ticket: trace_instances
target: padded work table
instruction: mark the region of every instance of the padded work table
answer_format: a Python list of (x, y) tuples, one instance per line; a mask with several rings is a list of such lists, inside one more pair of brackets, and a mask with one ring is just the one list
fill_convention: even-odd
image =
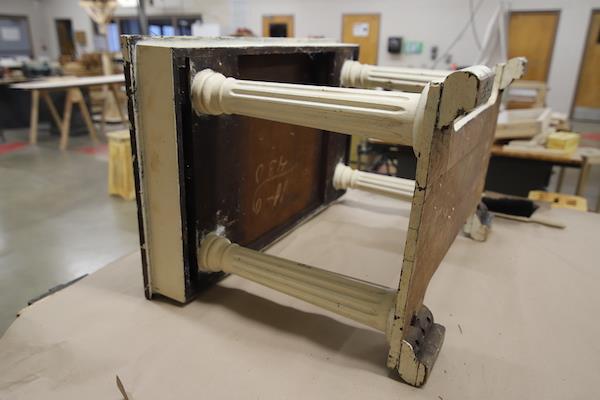
[[(73, 104), (78, 104), (92, 140), (97, 141), (96, 132), (89, 110), (85, 102), (81, 88), (86, 87), (108, 85), (116, 103), (120, 104), (116, 86), (125, 84), (125, 78), (123, 74), (115, 74), (113, 75), (82, 77), (55, 77), (14, 84), (10, 88), (31, 91), (30, 137), (30, 144), (37, 144), (39, 109), (40, 95), (44, 100), (50, 111), (54, 122), (61, 132), (60, 148), (64, 151), (67, 147), (70, 130), (70, 123)], [(65, 102), (64, 112), (61, 118), (48, 92), (57, 90), (66, 91), (67, 95)], [(127, 119), (122, 110), (118, 107), (122, 122), (125, 123)]]
[[(184, 307), (165, 301), (149, 301), (144, 298), (139, 253), (132, 254), (26, 309), (0, 340), (0, 398), (81, 398), (122, 399), (115, 382), (117, 374), (131, 399), (168, 398), (259, 398), (263, 399), (302, 398), (481, 399), (534, 398), (555, 399), (600, 397), (600, 389), (596, 383), (600, 361), (600, 290), (599, 248), (593, 244), (600, 230), (599, 215), (555, 208), (540, 213), (568, 224), (565, 230), (499, 219), (495, 219), (489, 241), (481, 243), (459, 236), (444, 259), (427, 292), (425, 303), (446, 328), (445, 342), (431, 376), (423, 388), (416, 389), (391, 378), (385, 364), (387, 348), (384, 335), (310, 305), (238, 277), (228, 277)], [(396, 286), (410, 204), (361, 192), (349, 192), (332, 206), (271, 247), (268, 252), (390, 286)]]

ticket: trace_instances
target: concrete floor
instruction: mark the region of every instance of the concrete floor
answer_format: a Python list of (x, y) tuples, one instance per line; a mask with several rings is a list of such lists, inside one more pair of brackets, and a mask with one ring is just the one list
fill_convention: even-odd
[[(138, 249), (137, 219), (135, 202), (107, 196), (107, 160), (106, 151), (92, 154), (82, 151), (91, 144), (87, 136), (73, 138), (68, 152), (58, 151), (58, 137), (50, 137), (47, 130), (41, 129), (39, 145), (23, 147), (15, 151), (0, 155), (0, 335), (7, 329), (19, 310), (26, 306), (28, 301), (59, 285), (96, 270), (110, 262)], [(590, 175), (587, 197), (590, 207), (594, 207), (600, 194), (600, 168), (595, 168)], [(579, 170), (568, 169), (565, 177), (563, 192), (574, 193)], [(5, 132), (7, 142), (27, 142), (27, 130)], [(600, 124), (576, 124), (573, 129), (580, 132), (600, 132)], [(556, 173), (549, 188), (555, 189)], [(598, 141), (583, 144), (600, 146)]]
[[(26, 306), (28, 301), (46, 292), (53, 287), (94, 271), (110, 262), (138, 249), (137, 219), (135, 202), (107, 196), (107, 160), (105, 148), (98, 154), (80, 152), (91, 144), (87, 137), (77, 137), (72, 139), (69, 151), (62, 152), (58, 150), (58, 139), (41, 130), (39, 146), (27, 146), (12, 152), (0, 155), (0, 335), (6, 330), (19, 310)], [(27, 141), (27, 131), (10, 131), (5, 133), (8, 142)]]

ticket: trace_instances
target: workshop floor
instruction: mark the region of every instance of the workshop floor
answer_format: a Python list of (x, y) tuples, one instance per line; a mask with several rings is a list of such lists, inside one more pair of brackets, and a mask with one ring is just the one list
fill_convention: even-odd
[[(5, 331), (28, 301), (45, 293), (50, 289), (92, 272), (112, 261), (138, 249), (136, 206), (134, 201), (126, 201), (107, 195), (107, 158), (106, 145), (92, 146), (87, 136), (72, 137), (69, 151), (58, 151), (58, 139), (49, 135), (47, 130), (40, 129), (39, 146), (27, 146), (27, 130), (4, 132), (5, 142), (0, 141), (0, 335)], [(594, 168), (590, 175), (587, 197), (590, 207), (594, 207), (600, 195), (600, 168)], [(570, 168), (565, 175), (563, 193), (574, 193), (578, 171)], [(600, 124), (574, 123), (573, 130), (581, 132), (600, 132)], [(587, 140), (583, 145), (600, 147), (600, 140)], [(550, 191), (556, 186), (556, 175), (550, 185)]]
[(6, 142), (0, 141), (0, 335), (5, 331), (15, 318), (18, 311), (26, 306), (28, 301), (45, 293), (52, 288), (94, 271), (108, 263), (138, 249), (137, 221), (135, 201), (126, 201), (107, 195), (107, 156), (106, 145), (92, 146), (87, 136), (72, 138), (68, 152), (58, 151), (58, 139), (40, 129), (39, 146), (27, 146), (27, 130), (5, 132)]

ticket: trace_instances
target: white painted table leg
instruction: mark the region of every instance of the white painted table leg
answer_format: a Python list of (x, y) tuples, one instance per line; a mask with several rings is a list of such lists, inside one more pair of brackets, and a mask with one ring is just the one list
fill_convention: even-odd
[(333, 187), (338, 190), (352, 188), (370, 192), (378, 193), (389, 197), (411, 201), (415, 190), (415, 181), (401, 178), (359, 171), (341, 163), (336, 166), (333, 179)]
[(390, 327), (396, 295), (396, 290), (379, 286), (342, 275), (248, 249), (232, 243), (225, 238), (212, 233), (204, 238), (198, 251), (199, 269), (208, 272), (217, 272), (221, 271), (237, 275), (290, 295), (386, 333)]
[(429, 82), (441, 82), (453, 71), (447, 70), (435, 70), (414, 68), (390, 67), (362, 64), (357, 61), (348, 60), (344, 64), (341, 73), (341, 85), (345, 87), (366, 88), (377, 88), (379, 87), (391, 90), (399, 90), (415, 92), (420, 92)]
[(424, 111), (425, 101), (419, 101), (426, 96), (419, 93), (406, 93), (292, 84), (288, 84), (241, 80), (226, 77), (209, 69), (205, 69), (194, 76), (192, 87), (192, 101), (196, 112), (210, 115), (235, 114), (266, 119), (341, 133), (370, 137), (399, 144), (412, 145), (416, 142), (415, 122)]
[(495, 76), (495, 72), (484, 65), (478, 65), (455, 71), (392, 67), (385, 67), (362, 64), (356, 61), (347, 60), (344, 64), (341, 74), (341, 85), (348, 87), (373, 88), (378, 87), (393, 90), (399, 90), (411, 92), (421, 92), (432, 82), (443, 83), (443, 89), (437, 127), (443, 127), (449, 124), (457, 117), (473, 110), (477, 107), (487, 102), (492, 94)]

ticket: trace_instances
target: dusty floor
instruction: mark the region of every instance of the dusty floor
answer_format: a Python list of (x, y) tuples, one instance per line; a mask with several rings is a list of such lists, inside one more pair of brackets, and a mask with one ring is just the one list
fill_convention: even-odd
[[(39, 145), (27, 146), (27, 130), (5, 132), (6, 143), (14, 144), (15, 148), (0, 154), (0, 335), (6, 330), (19, 310), (26, 306), (28, 301), (59, 285), (91, 272), (120, 257), (137, 250), (138, 246), (136, 207), (134, 201), (126, 201), (107, 195), (107, 178), (106, 145), (93, 148), (87, 136), (74, 137), (67, 152), (58, 151), (58, 139), (49, 135), (47, 130), (41, 129)], [(595, 207), (600, 193), (600, 168), (594, 168), (591, 173), (586, 196), (591, 207)], [(579, 171), (571, 168), (566, 174), (562, 192), (573, 194)], [(600, 124), (574, 124), (574, 130), (581, 132), (600, 132)], [(600, 147), (600, 141), (590, 141), (583, 144)], [(550, 185), (550, 190), (555, 189), (556, 173)]]

